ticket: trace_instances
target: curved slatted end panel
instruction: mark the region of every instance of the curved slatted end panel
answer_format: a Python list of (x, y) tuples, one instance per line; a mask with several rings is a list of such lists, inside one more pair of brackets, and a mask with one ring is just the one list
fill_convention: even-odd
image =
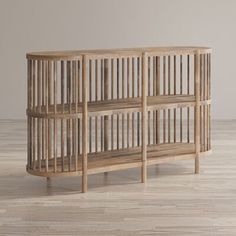
[(28, 102), (27, 106), (28, 132), (28, 148), (27, 171), (32, 174), (45, 177), (71, 175), (83, 175), (82, 191), (87, 192), (87, 175), (97, 173), (130, 168), (140, 167), (142, 171), (141, 180), (145, 183), (147, 174), (147, 166), (179, 159), (188, 158), (195, 158), (195, 172), (199, 173), (199, 157), (209, 155), (211, 150), (211, 49), (207, 48), (187, 47), (175, 47), (171, 48), (148, 48), (55, 52), (27, 53), (28, 69)]
[[(78, 156), (82, 153), (81, 126), (81, 117), (78, 117), (78, 106), (82, 101), (82, 57), (75, 60), (44, 60), (28, 59), (28, 106), (27, 110), (28, 118), (28, 157), (27, 170), (32, 173), (40, 172), (44, 176), (50, 176), (52, 172), (54, 174), (78, 172)], [(52, 114), (54, 115), (51, 117), (47, 115)]]
[[(211, 55), (210, 53), (200, 54), (200, 100), (203, 104), (200, 107), (200, 134), (201, 152), (203, 152), (207, 151), (211, 149), (211, 116), (210, 118), (211, 112), (210, 113), (211, 107), (211, 59)], [(204, 101), (210, 101), (207, 103), (203, 103)]]
[(211, 100), (210, 92), (211, 70), (211, 54), (209, 50), (203, 53), (200, 49), (193, 52), (172, 52), (170, 55), (166, 53), (162, 55), (158, 52), (152, 52), (148, 54), (148, 84), (146, 93), (148, 97), (147, 134), (147, 140), (148, 146), (153, 145), (170, 144), (181, 143), (190, 145), (195, 144), (196, 158), (196, 163), (195, 172), (199, 173), (199, 157), (209, 154), (211, 151), (210, 135), (211, 136), (210, 112)]

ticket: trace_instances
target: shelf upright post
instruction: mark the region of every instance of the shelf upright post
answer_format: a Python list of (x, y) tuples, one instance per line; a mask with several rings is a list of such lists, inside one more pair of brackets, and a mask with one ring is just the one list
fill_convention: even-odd
[(141, 179), (142, 183), (145, 183), (147, 179), (147, 155), (146, 136), (146, 125), (147, 107), (146, 89), (147, 71), (147, 56), (146, 52), (143, 52), (142, 55), (142, 154), (141, 152), (142, 158), (142, 174)]
[(87, 94), (87, 73), (88, 63), (87, 56), (85, 55), (83, 55), (82, 63), (83, 67), (82, 72), (82, 191), (84, 194), (87, 190), (87, 145), (88, 129), (87, 125), (88, 115)]
[[(108, 74), (108, 59), (105, 59), (104, 62), (104, 100), (108, 100), (108, 91), (109, 87)], [(104, 116), (104, 151), (107, 151), (108, 149), (109, 131), (109, 118), (106, 114), (106, 116)], [(105, 175), (109, 174), (107, 173), (109, 172), (104, 172)]]
[[(104, 62), (104, 100), (108, 100), (108, 91), (109, 87), (108, 74), (108, 59), (105, 59)], [(109, 119), (108, 115), (105, 115), (104, 118), (104, 150), (107, 151), (108, 149), (108, 124), (109, 126), (108, 121), (108, 117)]]
[(200, 145), (200, 55), (199, 51), (196, 51), (195, 58), (195, 69), (194, 73), (195, 89), (195, 97), (196, 101), (195, 108), (195, 151), (196, 155), (195, 160), (195, 174), (198, 174), (199, 172), (199, 163), (200, 147), (201, 143)]

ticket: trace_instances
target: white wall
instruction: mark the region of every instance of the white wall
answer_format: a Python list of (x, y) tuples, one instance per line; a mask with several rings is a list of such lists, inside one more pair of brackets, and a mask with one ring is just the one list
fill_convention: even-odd
[(26, 66), (25, 53), (29, 51), (67, 49), (109, 48), (149, 46), (190, 45), (210, 46), (214, 49), (213, 60), (212, 93), (213, 97), (212, 116), (216, 119), (231, 119), (236, 118), (236, 109), (232, 101), (236, 99), (236, 80), (235, 75), (236, 49), (235, 45), (236, 39), (235, 25), (236, 19), (236, 0), (230, 0), (0, 0), (0, 118), (25, 118), (26, 94)]

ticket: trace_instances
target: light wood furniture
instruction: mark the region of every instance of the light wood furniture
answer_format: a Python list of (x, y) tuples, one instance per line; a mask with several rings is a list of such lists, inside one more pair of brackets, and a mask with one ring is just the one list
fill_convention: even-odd
[(147, 166), (179, 159), (195, 158), (195, 172), (199, 173), (199, 158), (211, 153), (211, 137), (210, 133), (211, 125), (210, 113), (211, 107), (211, 49), (200, 47), (174, 47), (172, 48), (145, 48), (51, 52), (27, 53), (28, 67), (28, 105), (27, 109), (28, 125), (28, 156), (26, 169), (30, 174), (47, 177), (74, 175), (82, 175), (82, 191), (87, 192), (87, 176), (90, 174), (137, 167), (141, 167), (141, 179), (144, 183), (147, 178)]

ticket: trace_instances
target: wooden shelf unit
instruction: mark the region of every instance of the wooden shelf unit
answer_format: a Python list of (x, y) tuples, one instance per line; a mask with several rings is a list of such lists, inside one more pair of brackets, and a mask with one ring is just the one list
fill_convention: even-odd
[(147, 178), (147, 166), (180, 159), (195, 158), (195, 172), (199, 173), (199, 157), (211, 154), (211, 122), (210, 118), (211, 102), (211, 48), (195, 47), (173, 47), (171, 48), (146, 48), (76, 51), (27, 53), (28, 69), (28, 102), (26, 111), (28, 119), (28, 154), (26, 170), (31, 174), (46, 177), (76, 175), (82, 175), (82, 191), (87, 192), (87, 175), (98, 173), (137, 167), (141, 168), (141, 181), (145, 182)]

